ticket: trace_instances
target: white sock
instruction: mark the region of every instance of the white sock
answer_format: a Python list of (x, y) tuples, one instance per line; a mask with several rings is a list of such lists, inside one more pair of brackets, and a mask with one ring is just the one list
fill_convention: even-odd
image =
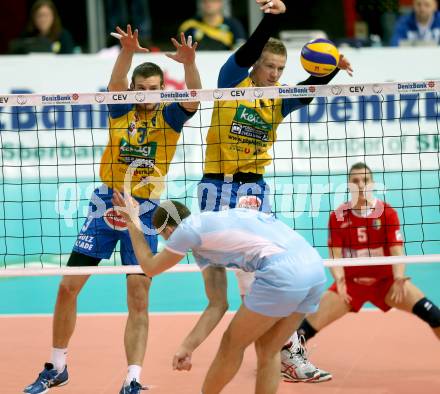
[(66, 364), (67, 350), (67, 348), (52, 348), (51, 362), (54, 366), (55, 369), (60, 373), (63, 371)]
[(142, 368), (141, 366), (135, 365), (129, 365), (128, 368), (127, 376), (126, 378), (125, 385), (129, 385), (134, 378), (137, 382), (140, 382), (140, 376)]

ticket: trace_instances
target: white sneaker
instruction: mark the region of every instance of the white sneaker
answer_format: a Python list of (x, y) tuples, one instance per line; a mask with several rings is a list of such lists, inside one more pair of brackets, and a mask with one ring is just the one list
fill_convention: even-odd
[(300, 339), (300, 343), (298, 347), (291, 346), (290, 348), (281, 350), (281, 374), (284, 380), (288, 382), (303, 382), (318, 383), (327, 381), (332, 379), (332, 375), (328, 372), (317, 368), (307, 359), (307, 350), (305, 346), (305, 340), (303, 336)]

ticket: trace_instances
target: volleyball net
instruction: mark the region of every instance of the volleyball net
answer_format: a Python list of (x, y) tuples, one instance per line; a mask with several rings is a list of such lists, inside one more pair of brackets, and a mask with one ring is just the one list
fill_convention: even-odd
[[(364, 162), (372, 169), (374, 176), (374, 196), (390, 204), (398, 212), (406, 256), (326, 260), (326, 265), (360, 265), (440, 262), (440, 182), (439, 101), (440, 81), (413, 81), (354, 85), (294, 86), (202, 90), (74, 93), (58, 94), (0, 95), (0, 276), (141, 272), (139, 267), (121, 266), (119, 249), (98, 267), (66, 268), (66, 263), (75, 242), (88, 242), (77, 238), (87, 216), (89, 201), (94, 190), (101, 185), (100, 166), (102, 155), (109, 141), (108, 104), (135, 104), (169, 102), (202, 101), (199, 110), (184, 126), (167, 174), (163, 181), (162, 199), (176, 199), (186, 204), (194, 212), (199, 211), (197, 190), (203, 171), (207, 134), (215, 101), (255, 100), (314, 97), (311, 104), (289, 114), (278, 126), (277, 137), (270, 151), (273, 161), (266, 169), (265, 180), (269, 185), (272, 210), (279, 218), (301, 234), (327, 259), (328, 218), (331, 212), (350, 198), (347, 178), (350, 167), (356, 162)], [(259, 142), (268, 143), (266, 125), (249, 106), (240, 111), (236, 109), (236, 120), (241, 126), (235, 130), (236, 145), (230, 144), (229, 148), (238, 156), (253, 152), (242, 152), (242, 141), (253, 141), (257, 158)], [(126, 156), (148, 160), (151, 152), (126, 146)], [(175, 271), (197, 271), (190, 255), (185, 263), (175, 267)]]

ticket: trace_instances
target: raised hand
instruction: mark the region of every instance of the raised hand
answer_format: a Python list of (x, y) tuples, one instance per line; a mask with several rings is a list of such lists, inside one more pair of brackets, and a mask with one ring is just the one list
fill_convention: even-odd
[(140, 46), (138, 39), (138, 30), (136, 29), (132, 33), (131, 25), (127, 25), (127, 32), (123, 31), (118, 25), (116, 28), (117, 33), (121, 36), (119, 40), (121, 45), (123, 49), (135, 52), (147, 53), (149, 50)]
[(340, 56), (338, 66), (339, 69), (344, 70), (352, 77), (353, 75), (353, 71), (352, 67), (350, 63), (347, 59), (343, 54), (340, 54)]
[(166, 56), (180, 63), (185, 64), (191, 64), (195, 62), (195, 51), (198, 45), (196, 41), (193, 45), (192, 41), (192, 37), (190, 36), (186, 39), (183, 31), (180, 35), (180, 43), (175, 39), (171, 37), (171, 41), (176, 49), (176, 51), (174, 54), (170, 53), (166, 53)]
[(132, 223), (137, 224), (139, 221), (139, 203), (127, 192), (122, 195), (119, 191), (115, 190), (113, 194), (112, 202), (116, 210), (124, 219), (128, 223)]
[(286, 7), (282, 0), (256, 0), (257, 3), (260, 7), (260, 11), (261, 9), (264, 13), (277, 14), (281, 14), (286, 12)]

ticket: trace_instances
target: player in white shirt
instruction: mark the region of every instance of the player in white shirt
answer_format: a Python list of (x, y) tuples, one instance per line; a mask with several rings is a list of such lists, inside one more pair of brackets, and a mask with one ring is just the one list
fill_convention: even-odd
[(316, 311), (326, 282), (322, 260), (317, 251), (298, 234), (282, 222), (270, 215), (252, 210), (239, 208), (224, 211), (193, 214), (181, 203), (174, 201), (164, 201), (153, 216), (153, 225), (167, 241), (165, 248), (154, 256), (146, 242), (139, 218), (139, 207), (136, 201), (129, 196), (115, 192), (113, 202), (126, 220), (136, 256), (144, 272), (149, 276), (154, 276), (174, 266), (191, 250), (196, 261), (203, 273), (209, 304), (193, 329), (187, 336), (174, 356), (173, 365), (176, 370), (189, 370), (191, 366), (191, 355), (217, 325), (227, 309), (226, 278), (225, 268), (229, 267), (255, 273), (255, 279), (248, 294), (244, 298), (244, 303), (237, 312), (223, 336), (219, 350), (207, 373), (202, 388), (202, 394), (219, 393), (235, 375), (241, 364), (244, 351), (249, 345), (255, 342), (258, 362), (256, 384), (256, 393), (275, 394), (279, 383), (280, 349), (307, 314)]

